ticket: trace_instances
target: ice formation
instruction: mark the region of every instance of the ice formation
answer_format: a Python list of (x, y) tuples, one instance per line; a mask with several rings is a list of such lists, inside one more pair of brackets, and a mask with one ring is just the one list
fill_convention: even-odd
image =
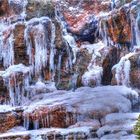
[(91, 85), (93, 84), (95, 87), (95, 85), (97, 86), (101, 85), (101, 81), (103, 69), (101, 66), (97, 65), (96, 60), (97, 62), (96, 58), (98, 57), (101, 57), (100, 50), (104, 48), (105, 47), (103, 43), (102, 42), (98, 42), (100, 43), (89, 45), (82, 45), (81, 48), (86, 48), (91, 55), (92, 53), (92, 58), (90, 63), (87, 69), (89, 70), (87, 71), (86, 71), (82, 77), (82, 82), (84, 86), (87, 86), (91, 84), (89, 83), (93, 83)]
[[(34, 124), (34, 128), (38, 128), (40, 121), (42, 127), (51, 127), (50, 125), (53, 120), (53, 115), (50, 113), (54, 111), (53, 110), (59, 109), (66, 112), (66, 114), (70, 112), (72, 113), (71, 117), (67, 115), (65, 120), (63, 121), (67, 121), (66, 124), (69, 124), (72, 116), (74, 122), (81, 121), (83, 120), (81, 119), (87, 117), (91, 116), (94, 118), (99, 118), (104, 116), (110, 112), (117, 110), (120, 112), (129, 112), (131, 109), (131, 100), (135, 100), (138, 99), (138, 95), (135, 91), (130, 88), (125, 87), (121, 86), (108, 86), (108, 88), (104, 87), (98, 87), (94, 88), (84, 87), (78, 89), (73, 92), (68, 91), (70, 92), (57, 91), (53, 93), (46, 95), (42, 96), (42, 100), (41, 101), (37, 100), (33, 100), (35, 101), (28, 104), (30, 105), (25, 109), (24, 114), (24, 125), (28, 130), (29, 128), (29, 124), (32, 123)], [(42, 116), (42, 112), (43, 110), (45, 114), (46, 118), (43, 114)], [(129, 99), (130, 95), (132, 99)], [(97, 110), (101, 110), (98, 113)], [(32, 118), (36, 119), (34, 120), (30, 119)]]
[[(120, 0), (102, 1), (102, 4), (107, 6), (109, 5), (112, 11), (100, 12), (95, 16), (99, 21), (98, 26), (99, 36), (95, 39), (96, 43), (92, 44), (88, 44), (88, 42), (81, 42), (70, 31), (69, 27), (64, 20), (64, 15), (62, 15), (58, 4), (56, 7), (56, 19), (52, 19), (47, 16), (29, 19), (26, 19), (26, 11), (28, 0), (8, 0), (9, 7), (11, 11), (3, 16), (7, 16), (0, 18), (0, 64), (3, 64), (0, 68), (0, 78), (8, 90), (8, 98), (0, 107), (0, 112), (6, 120), (11, 115), (17, 119), (19, 112), (21, 119), (20, 126), (14, 127), (3, 134), (0, 134), (0, 139), (7, 139), (15, 137), (20, 138), (25, 136), (29, 136), (31, 140), (38, 140), (49, 139), (50, 135), (54, 140), (58, 137), (63, 140), (68, 139), (89, 139), (94, 140), (93, 137), (97, 137), (102, 140), (108, 140), (113, 138), (116, 140), (135, 139), (135, 135), (129, 135), (133, 128), (140, 113), (132, 113), (132, 106), (139, 103), (139, 96), (137, 92), (129, 87), (130, 85), (130, 76), (131, 68), (130, 57), (136, 55), (140, 45), (140, 29), (139, 25), (140, 17), (140, 12), (133, 16), (134, 13), (130, 13), (132, 35), (131, 46), (127, 51), (133, 51), (122, 57), (118, 63), (111, 69), (116, 71), (115, 76), (118, 86), (102, 86), (101, 84), (103, 69), (102, 64), (99, 64), (97, 60), (102, 61), (102, 51), (104, 56), (107, 51), (102, 49), (106, 48), (117, 47), (121, 50), (121, 44), (113, 42), (109, 36), (108, 26), (105, 21), (108, 18), (114, 13), (120, 5)], [(76, 71), (71, 77), (71, 83), (73, 87), (73, 91), (69, 91), (57, 90), (55, 86), (55, 74), (58, 70), (58, 83), (60, 83), (62, 74), (63, 64), (67, 71), (73, 71), (74, 65), (77, 61), (77, 52), (83, 49), (87, 49), (88, 53), (92, 57), (86, 71), (81, 78)], [(15, 50), (14, 46), (16, 25), (21, 24), (25, 25), (24, 36), (23, 36), (26, 49), (25, 55), (29, 56), (29, 64), (18, 64), (15, 59)], [(59, 22), (61, 30), (60, 34), (64, 46), (64, 50), (55, 46), (57, 34), (55, 22)], [(66, 128), (52, 128), (54, 121), (59, 121), (64, 122)], [(78, 3), (81, 7), (73, 7), (71, 6), (67, 9), (73, 12), (79, 10), (81, 10), (84, 1), (82, 0)], [(83, 87), (76, 89), (77, 80), (82, 80)], [(34, 2), (42, 2), (47, 4), (48, 0), (35, 0)], [(63, 53), (67, 54), (67, 60), (64, 65), (65, 57), (64, 59)], [(87, 86), (98, 86), (93, 89)], [(83, 24), (82, 21), (78, 28), (80, 29)], [(79, 43), (83, 44), (78, 48)], [(29, 13), (30, 15), (30, 7), (28, 7)], [(116, 26), (115, 19), (113, 25)], [(129, 4), (124, 5), (128, 8)], [(19, 8), (14, 9), (15, 5)], [(86, 16), (82, 19), (86, 20)], [(78, 31), (78, 35), (82, 34)], [(62, 114), (57, 116), (57, 113)]]
[[(4, 78), (3, 79), (5, 83), (5, 84), (9, 90), (10, 102), (11, 105), (18, 105), (22, 104), (23, 101), (24, 103), (24, 94), (26, 87), (30, 86), (29, 85), (30, 73), (30, 68), (23, 65), (23, 64), (19, 64), (17, 65), (13, 65), (9, 67), (9, 68), (4, 71), (0, 71), (0, 76)], [(22, 79), (23, 81), (22, 85), (18, 80), (17, 82), (17, 78), (21, 73), (24, 78)]]
[(130, 82), (129, 76), (130, 74), (131, 64), (129, 58), (135, 54), (136, 53), (130, 53), (124, 56), (120, 59), (119, 63), (114, 66), (113, 66), (112, 70), (115, 69), (116, 71), (115, 77), (117, 81), (117, 84), (120, 85), (120, 84), (124, 85), (129, 86)]
[[(29, 61), (30, 63), (33, 67), (33, 71), (34, 71), (36, 76), (41, 76), (42, 69), (46, 67), (49, 58), (48, 57), (48, 53), (49, 49), (51, 49), (50, 60), (50, 68), (53, 72), (54, 70), (54, 65), (53, 61), (55, 60), (52, 60), (54, 56), (54, 38), (55, 38), (54, 34), (55, 28), (54, 30), (54, 25), (53, 25), (48, 17), (44, 17), (40, 18), (35, 18), (27, 22), (27, 27), (25, 31), (25, 38), (26, 44), (28, 48), (27, 51), (28, 56), (29, 54)], [(52, 40), (50, 44), (49, 40), (49, 34), (46, 27), (48, 25), (46, 24), (51, 24), (52, 30)], [(33, 33), (34, 43), (34, 47), (32, 42), (33, 41), (31, 37), (31, 33)], [(33, 50), (36, 53), (34, 54), (33, 55)], [(36, 22), (36, 24), (35, 25), (32, 23)]]

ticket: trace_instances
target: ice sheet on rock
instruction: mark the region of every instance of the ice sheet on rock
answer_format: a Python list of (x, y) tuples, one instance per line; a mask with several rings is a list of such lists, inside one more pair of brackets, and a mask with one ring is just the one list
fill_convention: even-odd
[(41, 107), (45, 107), (45, 106), (50, 109), (56, 106), (62, 106), (66, 107), (66, 110), (71, 112), (75, 111), (78, 113), (86, 114), (86, 115), (90, 114), (101, 117), (107, 114), (115, 111), (118, 112), (129, 112), (131, 109), (131, 105), (130, 101), (122, 94), (126, 94), (124, 95), (127, 96), (127, 94), (131, 94), (132, 89), (131, 91), (130, 89), (128, 93), (122, 93), (125, 92), (120, 88), (122, 87), (117, 86), (117, 88), (114, 86), (109, 86), (108, 88), (104, 87), (98, 87), (94, 88), (84, 87), (78, 89), (74, 92), (70, 92), (70, 91), (61, 93), (61, 91), (55, 93), (55, 92), (48, 95), (46, 95), (43, 97), (45, 98), (40, 101), (35, 101), (31, 103), (30, 104), (26, 109), (24, 113), (26, 116), (26, 113), (30, 113), (40, 108)]
[(102, 55), (98, 52), (106, 46), (104, 44), (101, 40), (100, 42), (93, 44), (85, 44), (81, 45), (80, 49), (81, 48), (84, 48), (88, 50), (89, 54), (93, 54), (94, 53), (98, 56), (99, 55), (100, 56)]
[(0, 113), (10, 112), (16, 109), (16, 108), (9, 105), (0, 105)]
[(36, 130), (26, 131), (19, 131), (21, 130), (14, 132), (9, 132), (2, 134), (0, 134), (0, 139), (3, 138), (3, 139), (5, 138), (9, 138), (13, 136), (18, 136), (16, 137), (25, 136), (30, 136), (32, 140), (40, 140), (37, 138), (41, 138), (41, 136), (46, 136), (46, 137), (50, 135), (52, 135), (56, 136), (55, 138), (58, 136), (56, 135), (61, 135), (65, 137), (66, 137), (71, 134), (73, 133), (75, 136), (79, 134), (80, 132), (82, 137), (82, 133), (84, 137), (85, 134), (85, 137), (90, 137), (90, 133), (92, 129), (92, 127), (78, 127), (76, 128), (71, 128), (73, 129), (69, 128), (64, 129), (62, 128), (49, 128)]
[(53, 82), (47, 81), (46, 83), (44, 80), (44, 82), (40, 80), (38, 80), (34, 85), (28, 86), (26, 90), (29, 92), (30, 92), (30, 96), (33, 97), (33, 96), (38, 94), (51, 92), (56, 91), (55, 83)]
[(95, 66), (91, 66), (93, 67), (91, 68), (87, 71), (86, 71), (82, 77), (82, 82), (84, 86), (91, 86), (93, 83), (94, 86), (98, 86), (101, 85), (101, 81), (103, 69), (102, 67), (97, 66), (93, 65)]
[(129, 122), (134, 121), (136, 121), (138, 118), (140, 114), (140, 113), (114, 113), (107, 115), (105, 118), (105, 124), (121, 123)]
[(128, 134), (127, 132), (123, 131), (121, 132), (120, 132), (113, 134), (109, 134), (102, 137), (101, 138), (100, 140), (136, 140), (136, 136), (132, 134)]
[(90, 63), (87, 69), (89, 70), (85, 72), (82, 77), (82, 82), (84, 86), (87, 86), (91, 84), (89, 83), (94, 83), (94, 87), (95, 85), (98, 86), (101, 84), (101, 80), (102, 76), (103, 68), (97, 65), (96, 63), (96, 59), (97, 57), (101, 57), (101, 55), (99, 51), (105, 47), (105, 46), (101, 41), (95, 44), (82, 45), (81, 48), (86, 48), (91, 55), (92, 53), (92, 58)]
[(55, 26), (52, 22), (51, 24), (51, 43), (50, 54), (49, 63), (50, 67), (50, 71), (52, 75), (51, 77), (52, 79), (50, 80), (54, 81), (55, 71), (54, 59), (55, 55), (55, 36), (56, 38), (55, 33), (55, 29), (56, 31)]
[[(107, 86), (105, 87), (104, 87), (106, 91), (112, 92), (111, 91), (111, 90), (115, 90), (120, 94), (126, 97), (130, 100), (133, 105), (137, 103), (138, 103), (138, 97), (139, 95), (137, 91), (132, 89), (132, 88), (124, 86)], [(100, 89), (100, 87), (97, 88)], [(103, 88), (102, 86), (101, 89)]]
[(112, 134), (116, 132), (125, 131), (128, 133), (132, 133), (133, 130), (136, 123), (136, 121), (133, 121), (130, 123), (116, 124), (112, 125), (114, 124), (110, 125), (106, 125), (100, 128), (99, 129), (97, 132), (98, 137), (101, 137), (107, 133), (110, 134)]
[(130, 53), (122, 57), (118, 64), (114, 65), (112, 69), (113, 71), (115, 68), (116, 72), (115, 77), (117, 81), (117, 84), (120, 85), (120, 84), (124, 85), (129, 86), (130, 82), (129, 75), (130, 77), (130, 72), (131, 64), (129, 58), (134, 55), (136, 54), (134, 53)]
[(70, 126), (69, 128), (81, 127), (88, 126), (92, 127), (94, 130), (98, 130), (101, 126), (100, 122), (98, 121), (100, 120), (90, 119), (88, 120), (80, 121), (75, 124)]
[(137, 136), (133, 134), (130, 135), (122, 136), (121, 135), (120, 140), (137, 140)]
[[(140, 113), (111, 113), (113, 114), (108, 114), (105, 118), (104, 126), (100, 128), (97, 132), (97, 133), (100, 138), (102, 135), (103, 137), (100, 139), (104, 139), (106, 138), (111, 139), (109, 138), (114, 137), (114, 140), (120, 139), (122, 135), (123, 136), (127, 136), (127, 135), (132, 133), (133, 130), (138, 118)], [(103, 135), (107, 134), (105, 133), (108, 133), (108, 135), (104, 136)], [(116, 132), (120, 132), (116, 134), (115, 134)]]
[(27, 130), (22, 126), (17, 126), (15, 127), (14, 127), (11, 129), (7, 131), (7, 133), (12, 132), (25, 131)]

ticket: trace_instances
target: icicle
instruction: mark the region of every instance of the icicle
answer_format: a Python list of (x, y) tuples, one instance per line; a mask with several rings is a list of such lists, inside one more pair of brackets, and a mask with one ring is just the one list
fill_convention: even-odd
[[(40, 73), (41, 69), (47, 65), (47, 59), (48, 61), (47, 54), (47, 49), (46, 38), (44, 30), (45, 30), (43, 26), (40, 24), (34, 28), (39, 29), (39, 32), (36, 34), (35, 39), (35, 70), (36, 74), (39, 73)], [(41, 35), (37, 35), (38, 33), (42, 33), (40, 32), (44, 33)]]
[[(17, 65), (13, 65), (11, 66), (0, 74), (1, 77), (2, 75), (4, 82), (5, 80), (5, 84), (9, 90), (10, 102), (11, 105), (15, 106), (18, 105), (22, 105), (20, 104), (24, 103), (26, 97), (24, 97), (25, 90), (29, 84), (28, 81), (29, 83), (29, 76), (28, 74), (30, 70), (30, 68), (23, 65), (24, 64), (19, 64)], [(22, 83), (18, 81), (17, 82), (17, 77), (22, 73), (21, 77), (22, 75), (23, 79), (22, 77)], [(26, 85), (25, 83), (26, 81)]]
[(78, 49), (77, 45), (75, 41), (74, 36), (73, 38), (70, 34), (66, 33), (63, 35), (63, 36), (65, 40), (68, 44), (72, 50), (73, 54), (73, 58), (72, 63), (74, 64), (76, 61), (76, 56)]
[(118, 64), (117, 63), (114, 67), (113, 65), (112, 71), (114, 68), (116, 71), (115, 77), (118, 85), (122, 84), (123, 85), (129, 86), (130, 82), (130, 79), (129, 79), (131, 64), (129, 58), (135, 54), (136, 53), (130, 53), (126, 55), (127, 56), (122, 57)]
[(62, 140), (65, 140), (65, 136), (66, 135), (62, 134)]
[(54, 140), (56, 140), (56, 135), (54, 131)]
[(140, 12), (138, 12), (136, 19), (132, 13), (130, 13), (131, 25), (131, 34), (132, 32), (131, 38), (131, 42), (132, 42), (131, 46), (131, 50), (134, 51), (136, 50), (134, 49), (140, 48), (140, 32), (139, 25), (138, 25), (140, 21)]
[(60, 83), (61, 73), (61, 68), (62, 58), (62, 54), (60, 52), (58, 60), (58, 69), (57, 67), (58, 71), (58, 83)]
[(129, 79), (130, 65), (130, 61), (128, 60), (121, 59), (121, 61), (119, 63), (118, 67), (116, 69), (116, 75), (115, 75), (117, 82), (118, 86), (120, 84), (125, 85), (129, 85)]
[[(76, 55), (78, 50), (79, 50), (75, 41), (74, 37), (70, 34), (67, 32), (66, 23), (66, 22), (62, 20), (63, 18), (63, 17), (60, 12), (60, 10), (58, 7), (56, 11), (55, 10), (56, 15), (56, 19), (61, 23), (62, 32), (63, 38), (68, 47), (67, 50), (67, 52), (69, 56), (69, 60), (70, 68), (72, 67), (72, 63), (73, 65), (76, 61)], [(70, 47), (73, 53), (73, 59), (72, 61), (72, 56), (70, 51)], [(59, 11), (59, 16), (58, 14)]]
[[(13, 26), (9, 27), (12, 28), (8, 30), (6, 30), (7, 25), (5, 28), (5, 30), (3, 30), (3, 32), (0, 32), (0, 60), (3, 60), (3, 64), (4, 68), (10, 67), (9, 66), (14, 64), (14, 57), (13, 44), (14, 38), (13, 31), (11, 30), (13, 30)], [(4, 32), (9, 33), (8, 34), (7, 33), (5, 37), (4, 35)]]
[(66, 122), (67, 127), (70, 123), (69, 113), (67, 111), (66, 114), (66, 120), (65, 118)]
[(102, 25), (100, 25), (101, 27), (100, 26), (101, 30), (99, 31), (102, 33), (100, 33), (103, 39), (103, 41), (107, 47), (108, 45), (108, 41), (107, 30), (106, 23), (102, 22), (104, 23), (101, 22), (100, 24), (104, 24), (103, 25), (103, 28)]
[(54, 71), (55, 73), (54, 69), (55, 71), (54, 64), (54, 59), (55, 51), (54, 53), (55, 49), (55, 43), (54, 45), (55, 41), (54, 43), (55, 39), (55, 26), (52, 22), (51, 25), (52, 28), (51, 31), (52, 37), (51, 38), (51, 42), (50, 55), (50, 71), (52, 75), (51, 76), (52, 80), (54, 80)]
[[(41, 77), (42, 69), (46, 67), (47, 66), (48, 58), (48, 50), (50, 45), (51, 45), (50, 49), (51, 49), (50, 59), (50, 70), (54, 71), (54, 45), (55, 33), (55, 29), (53, 24), (51, 24), (52, 26), (52, 37), (51, 44), (48, 41), (49, 38), (48, 35), (49, 34), (44, 24), (48, 22), (52, 23), (51, 22), (51, 20), (49, 18), (45, 17), (41, 18), (37, 18), (33, 19), (27, 23), (27, 27), (24, 34), (26, 43), (28, 50), (27, 48), (27, 53), (29, 56), (29, 62), (33, 67), (33, 71), (37, 77)], [(31, 35), (30, 37), (31, 32), (33, 35), (33, 40), (31, 39)], [(33, 47), (32, 40), (33, 42), (34, 40), (34, 45)], [(36, 22), (36, 25), (32, 24), (35, 22)], [(35, 53), (33, 55), (33, 49)]]
[(35, 130), (39, 129), (39, 120), (34, 120), (33, 122), (34, 128)]
[(11, 86), (11, 82), (8, 78), (8, 86), (6, 87), (9, 87), (9, 93), (10, 99), (10, 103), (13, 107), (15, 105), (15, 101), (14, 92), (14, 88), (15, 87)]
[(27, 116), (24, 116), (24, 127), (27, 129), (25, 130), (29, 130), (29, 126), (30, 122), (29, 115), (25, 115)]
[(139, 12), (136, 19), (136, 24), (135, 22), (136, 25), (135, 26), (136, 38), (136, 42), (137, 46), (139, 46), (140, 48), (140, 28), (138, 24), (140, 24), (139, 21), (140, 23), (140, 12)]
[(69, 46), (67, 46), (67, 50), (68, 58), (68, 69), (72, 69), (72, 57), (71, 52)]
[(50, 122), (49, 115), (48, 113), (46, 119), (47, 117), (47, 127), (50, 127)]
[(74, 92), (77, 87), (77, 79), (79, 74), (78, 73), (74, 73), (71, 78), (72, 91), (73, 90)]

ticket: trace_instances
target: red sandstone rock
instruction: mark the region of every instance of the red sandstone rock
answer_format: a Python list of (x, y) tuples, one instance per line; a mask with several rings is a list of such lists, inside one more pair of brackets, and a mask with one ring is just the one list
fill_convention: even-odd
[[(22, 114), (22, 110), (18, 109), (15, 109), (11, 110), (9, 106), (5, 106), (5, 110), (6, 110), (8, 111), (4, 111), (0, 110), (0, 133), (6, 132), (8, 130), (14, 127), (15, 126), (16, 126), (20, 125), (22, 120), (21, 119)], [(9, 112), (8, 110), (9, 107)]]

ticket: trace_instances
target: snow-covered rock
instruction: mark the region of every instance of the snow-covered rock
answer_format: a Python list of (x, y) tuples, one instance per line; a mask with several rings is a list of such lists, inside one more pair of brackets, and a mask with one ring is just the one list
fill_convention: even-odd
[(126, 90), (122, 90), (122, 86), (110, 86), (106, 87), (102, 86), (104, 87), (89, 88), (91, 87), (83, 87), (78, 89), (74, 92), (67, 91), (57, 91), (49, 94), (43, 95), (41, 96), (41, 100), (37, 99), (26, 105), (28, 105), (29, 106), (25, 107), (24, 116), (24, 123), (28, 130), (29, 128), (28, 123), (33, 123), (34, 124), (34, 128), (45, 127), (67, 127), (74, 124), (79, 121), (83, 121), (85, 119), (83, 118), (100, 119), (109, 113), (118, 112), (130, 112), (131, 110), (131, 104), (130, 99), (126, 97), (131, 94), (132, 100), (136, 98), (138, 94), (131, 89), (126, 87), (125, 86)]
[(132, 134), (133, 128), (134, 130), (134, 125), (135, 125), (137, 120), (140, 113), (114, 113), (107, 115), (105, 118), (104, 122), (102, 122), (103, 126), (103, 127), (100, 128), (97, 132), (98, 137), (102, 137), (103, 140), (107, 139), (114, 138), (114, 140), (119, 139), (123, 136), (129, 135)]

